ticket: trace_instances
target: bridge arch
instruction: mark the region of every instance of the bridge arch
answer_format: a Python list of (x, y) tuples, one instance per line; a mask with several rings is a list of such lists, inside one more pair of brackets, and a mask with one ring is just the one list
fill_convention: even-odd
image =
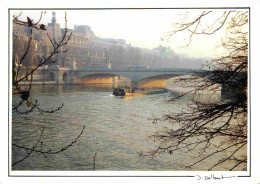
[(69, 81), (69, 77), (67, 73), (65, 71), (63, 74), (63, 78), (62, 78), (64, 83), (68, 83)]
[(166, 81), (171, 78), (176, 77), (176, 75), (174, 74), (162, 74), (160, 75), (156, 75), (147, 77), (142, 79), (137, 82), (137, 86), (140, 88), (156, 88), (160, 87), (161, 88), (165, 88), (166, 86)]
[(105, 77), (103, 78), (109, 77), (120, 76), (112, 73), (91, 73), (93, 74), (88, 74), (83, 76), (82, 78), (81, 76), (82, 79), (87, 78), (100, 78)]
[(49, 72), (48, 76), (48, 80), (53, 81), (55, 81), (55, 76), (54, 72)]
[(124, 76), (111, 73), (104, 73), (100, 72), (102, 73), (92, 73), (85, 75), (84, 76), (79, 78), (75, 80), (77, 82), (75, 83), (88, 84), (99, 84), (97, 83), (103, 84), (107, 84), (124, 83), (130, 83), (131, 81), (131, 79)]
[[(194, 93), (192, 92), (192, 93), (196, 99), (200, 99), (206, 100), (204, 99), (208, 97), (211, 99), (206, 99), (212, 101), (217, 101), (221, 99), (223, 91), (222, 90), (222, 85), (214, 82), (202, 77), (194, 75), (186, 75), (188, 74), (182, 75), (167, 74), (165, 75), (158, 75), (150, 77), (145, 78), (139, 81), (137, 86), (140, 88), (166, 88), (171, 91), (174, 92), (181, 93), (179, 94), (185, 93), (191, 91), (194, 91)], [(203, 90), (203, 89), (199, 90), (195, 90), (197, 86), (204, 85), (208, 85), (208, 82), (212, 84), (209, 88)]]

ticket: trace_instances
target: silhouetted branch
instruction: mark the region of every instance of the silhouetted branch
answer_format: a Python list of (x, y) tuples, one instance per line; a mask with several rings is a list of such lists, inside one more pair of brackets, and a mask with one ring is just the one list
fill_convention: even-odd
[[(214, 11), (203, 11), (198, 17), (191, 21), (178, 23), (174, 24), (174, 30), (168, 33), (168, 38), (178, 33), (186, 30), (190, 33), (188, 45), (190, 44), (194, 35), (210, 35), (214, 34), (225, 27), (227, 31), (227, 35), (223, 41), (223, 48), (227, 49), (228, 54), (212, 60), (208, 65), (209, 70), (203, 70), (190, 77), (181, 77), (175, 79), (176, 84), (185, 84), (184, 86), (192, 88), (186, 92), (173, 97), (169, 102), (177, 105), (181, 98), (191, 94), (191, 101), (179, 112), (175, 112), (164, 116), (160, 118), (154, 118), (153, 123), (167, 122), (171, 128), (164, 128), (148, 138), (160, 143), (158, 147), (149, 151), (138, 153), (142, 156), (149, 156), (153, 157), (165, 153), (172, 154), (176, 151), (180, 151), (184, 153), (192, 152), (198, 154), (198, 159), (187, 167), (191, 168), (205, 160), (210, 158), (222, 156), (222, 159), (218, 159), (209, 166), (209, 171), (225, 163), (230, 163), (230, 171), (242, 165), (246, 164), (247, 160), (244, 156), (246, 151), (247, 141), (247, 82), (248, 60), (248, 28), (240, 28), (247, 25), (248, 21), (248, 12), (232, 10), (230, 11), (225, 11), (220, 17), (216, 18), (210, 26), (203, 24), (203, 19)], [(229, 87), (233, 95), (230, 99), (226, 99), (212, 102), (209, 99), (204, 102), (197, 98), (200, 94), (210, 97), (221, 90), (221, 85)], [(204, 90), (208, 93), (204, 95)]]
[(64, 104), (62, 103), (60, 106), (55, 109), (51, 110), (44, 110), (38, 107), (39, 106), (35, 107), (41, 112), (48, 113), (53, 113), (59, 110), (63, 107)]
[[(224, 159), (220, 160), (218, 163), (213, 165), (209, 170), (211, 170), (215, 167), (227, 161), (228, 160), (230, 160), (232, 156), (235, 156), (233, 155), (237, 152), (243, 147), (247, 145), (247, 141), (245, 141), (245, 143), (237, 148), (234, 152)], [(230, 169), (230, 170), (233, 169), (236, 165), (237, 167), (237, 164)]]
[[(52, 57), (57, 54), (61, 52), (59, 48), (62, 46), (67, 44), (67, 43), (71, 38), (72, 32), (68, 37), (67, 34), (67, 29), (65, 29), (65, 32), (63, 36), (59, 42), (60, 43), (55, 44), (53, 47), (53, 51), (45, 58), (44, 59), (44, 60), (35, 67), (28, 73), (24, 76), (20, 78), (20, 79), (16, 81), (18, 83), (22, 81), (28, 77), (28, 76), (32, 74), (40, 67), (44, 65), (50, 61), (53, 62)], [(49, 36), (49, 40), (52, 42), (51, 38)]]
[[(20, 100), (18, 104), (12, 106), (12, 112), (19, 114), (26, 114), (30, 113), (35, 109), (42, 113), (55, 113), (63, 107), (63, 103), (55, 109), (47, 110), (41, 108), (37, 100), (33, 100), (31, 96), (31, 92), (33, 80), (34, 73), (41, 67), (47, 64), (55, 63), (58, 61), (54, 57), (56, 55), (67, 51), (67, 49), (64, 51), (61, 50), (62, 47), (67, 45), (69, 40), (71, 39), (72, 33), (68, 34), (66, 13), (65, 16), (65, 32), (61, 38), (57, 40), (51, 38), (47, 32), (47, 35), (49, 40), (53, 47), (46, 57), (44, 56), (40, 59), (38, 64), (34, 66), (32, 64), (31, 70), (26, 72), (26, 74), (21, 75), (21, 68), (23, 67), (24, 61), (32, 51), (30, 50), (33, 38), (32, 36), (34, 32), (39, 30), (46, 31), (45, 25), (40, 23), (43, 13), (41, 11), (41, 15), (38, 21), (34, 21), (29, 17), (27, 17), (27, 21), (22, 21), (19, 19), (22, 14), (22, 12), (17, 16), (13, 16), (13, 23), (27, 27), (29, 27), (30, 30), (28, 38), (27, 45), (24, 52), (18, 62), (16, 67), (14, 62), (13, 65), (13, 88), (12, 95), (19, 95)], [(41, 156), (48, 157), (45, 155), (58, 154), (65, 151), (76, 143), (84, 131), (85, 127), (84, 125), (79, 135), (69, 144), (59, 149), (52, 151), (51, 149), (45, 150), (44, 146), (43, 141), (41, 141), (43, 135), (44, 129), (41, 132), (41, 134), (36, 144), (32, 148), (13, 143), (12, 142), (12, 146), (26, 151), (26, 155), (21, 159), (13, 163), (12, 166), (16, 165), (28, 158), (33, 152)], [(28, 89), (21, 88), (21, 81), (29, 81)], [(20, 108), (24, 103), (26, 101), (27, 110)]]
[(38, 145), (42, 137), (44, 131), (44, 127), (41, 132), (41, 134), (36, 144), (31, 148), (29, 152), (27, 152), (27, 155), (18, 161), (15, 162), (11, 165), (14, 166), (28, 158), (36, 148)]
[(21, 100), (17, 105), (13, 105), (12, 111), (16, 111), (18, 107), (19, 107), (23, 104), (24, 100)]
[(16, 110), (12, 112), (17, 112), (19, 114), (27, 114), (33, 111), (33, 109), (38, 108), (36, 107), (40, 105), (38, 104), (37, 103), (37, 99), (33, 105), (32, 103), (32, 106), (29, 110), (23, 111), (18, 110), (18, 108), (14, 109)]
[[(53, 47), (53, 49), (48, 55), (47, 57), (43, 56), (38, 65), (33, 67), (31, 71), (27, 72), (25, 75), (18, 78), (20, 75), (20, 70), (24, 60), (30, 51), (30, 48), (32, 39), (33, 29), (39, 30), (38, 26), (42, 18), (42, 13), (41, 11), (41, 15), (38, 21), (35, 24), (28, 16), (27, 18), (27, 22), (19, 20), (21, 13), (17, 16), (13, 16), (13, 22), (16, 24), (22, 25), (27, 27), (31, 27), (28, 41), (26, 50), (25, 51), (18, 63), (17, 69), (15, 70), (14, 68), (13, 72), (15, 72), (15, 77), (13, 82), (15, 86), (13, 89), (13, 94), (20, 94), (24, 92), (28, 92), (28, 96), (25, 100), (24, 98), (23, 101), (28, 100), (30, 96), (31, 86), (32, 88), (33, 76), (34, 72), (38, 70), (41, 66), (52, 63), (56, 63), (58, 61), (53, 59), (52, 59), (56, 54), (64, 52), (59, 49), (63, 46), (67, 45), (68, 42), (71, 38), (72, 34), (71, 32), (68, 36), (68, 30), (66, 26), (65, 31), (65, 32), (59, 42), (55, 42), (57, 41), (53, 38), (52, 40), (47, 32), (47, 34), (48, 38), (51, 43)], [(18, 108), (24, 103), (20, 103), (15, 106), (13, 106), (13, 112), (16, 112), (20, 114), (26, 114), (30, 112), (32, 112), (32, 110), (36, 108), (37, 109), (41, 112), (49, 113), (53, 113), (61, 109), (63, 105), (63, 104), (56, 109), (52, 110), (44, 110), (39, 107), (39, 104), (36, 105), (36, 101), (33, 106), (30, 110), (23, 112), (21, 112)], [(28, 79), (28, 77), (30, 77), (30, 81), (28, 90), (22, 91), (21, 90), (19, 83), (23, 81)], [(65, 15), (65, 24), (67, 25), (66, 20), (67, 22), (66, 13)], [(45, 27), (42, 25), (41, 23), (41, 27)], [(42, 30), (46, 31), (46, 28)]]
[(38, 30), (40, 29), (37, 27), (42, 18), (43, 13), (42, 11), (40, 17), (36, 23), (33, 23), (33, 19), (32, 21), (29, 17), (27, 17), (27, 21), (23, 21), (19, 20), (19, 18), (22, 14), (22, 12), (17, 16), (14, 15), (13, 18), (13, 23), (20, 25), (26, 26), (27, 27), (31, 27)]
[(247, 163), (247, 159), (241, 160), (237, 160), (236, 158), (237, 164), (236, 164), (229, 170), (232, 171), (233, 170), (241, 164), (246, 163)]
[[(41, 147), (37, 149), (37, 145), (38, 145), (40, 140), (42, 137), (43, 131), (38, 141), (37, 140), (37, 144), (32, 148), (30, 148), (13, 143), (12, 142), (12, 146), (16, 147), (20, 149), (24, 149), (28, 154), (29, 151), (30, 155), (33, 151), (34, 152), (45, 157), (48, 157), (45, 155), (49, 155), (58, 154), (67, 150), (68, 148), (73, 146), (78, 140), (83, 133), (85, 128), (85, 125), (84, 125), (79, 135), (69, 144), (63, 147), (58, 150), (54, 151), (50, 149), (46, 151), (43, 148), (43, 142), (41, 142)], [(26, 158), (30, 156), (27, 154), (28, 156)]]
[(95, 166), (96, 158), (97, 153), (96, 152), (94, 156), (93, 167), (93, 172), (95, 170)]

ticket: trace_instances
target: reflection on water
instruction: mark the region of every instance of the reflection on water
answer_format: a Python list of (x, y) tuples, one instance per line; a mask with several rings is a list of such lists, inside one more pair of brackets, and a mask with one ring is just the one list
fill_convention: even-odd
[[(19, 144), (31, 147), (37, 142), (41, 130), (44, 126), (43, 145), (43, 150), (58, 150), (63, 146), (69, 144), (80, 132), (83, 126), (86, 126), (85, 132), (77, 143), (66, 151), (56, 155), (52, 155), (45, 158), (41, 155), (34, 154), (29, 158), (12, 168), (15, 170), (92, 170), (93, 157), (97, 152), (96, 161), (96, 170), (186, 170), (185, 165), (193, 159), (191, 155), (184, 154), (176, 151), (174, 155), (163, 154), (155, 159), (139, 157), (138, 152), (145, 151), (155, 147), (158, 143), (148, 142), (147, 137), (167, 125), (165, 124), (155, 125), (151, 123), (151, 118), (158, 117), (171, 112), (181, 111), (181, 106), (187, 104), (190, 98), (183, 98), (180, 102), (180, 106), (174, 106), (166, 102), (173, 97), (170, 93), (142, 96), (122, 98), (113, 96), (111, 87), (105, 86), (94, 87), (76, 85), (72, 86), (50, 86), (34, 86), (32, 95), (33, 99), (37, 99), (43, 109), (49, 109), (57, 107), (59, 104), (64, 103), (64, 107), (58, 112), (51, 114), (44, 114), (36, 111), (26, 115), (12, 114), (12, 140)], [(14, 149), (12, 156), (13, 161), (21, 159), (21, 153)], [(196, 169), (202, 170), (207, 168), (207, 164)], [(14, 96), (13, 101), (18, 101)]]
[(118, 84), (96, 84), (78, 85), (38, 85), (37, 87), (37, 85), (32, 88), (32, 93), (70, 93), (88, 91), (112, 91), (113, 88), (123, 87), (127, 87), (128, 85), (124, 83), (120, 84), (120, 83)]

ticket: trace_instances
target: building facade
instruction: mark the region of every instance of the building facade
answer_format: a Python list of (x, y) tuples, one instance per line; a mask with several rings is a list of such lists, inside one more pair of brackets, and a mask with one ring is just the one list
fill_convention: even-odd
[[(166, 53), (162, 52), (164, 48), (161, 46), (155, 49), (142, 49), (137, 47), (133, 47), (124, 40), (123, 39), (105, 38), (97, 37), (91, 29), (91, 27), (86, 25), (75, 25), (73, 29), (68, 29), (68, 34), (73, 33), (66, 47), (60, 49), (67, 49), (67, 52), (56, 54), (54, 60), (57, 60), (57, 62), (39, 69), (34, 76), (34, 80), (41, 80), (45, 68), (64, 70), (73, 70), (91, 68), (118, 68), (141, 67), (160, 68), (165, 67), (174, 67), (173, 57), (169, 57), (168, 48)], [(33, 32), (32, 39), (29, 51), (25, 58), (21, 64), (23, 69), (25, 72), (38, 65), (42, 58), (46, 57), (53, 49), (52, 43), (50, 42), (49, 37), (57, 42), (61, 39), (65, 32), (65, 29), (61, 29), (56, 19), (56, 13), (53, 11), (51, 23), (46, 26), (46, 30), (34, 30)], [(14, 66), (17, 66), (22, 56), (25, 52), (28, 46), (28, 42), (30, 34), (30, 28), (17, 24), (13, 24), (13, 62)], [(57, 78), (51, 74), (44, 80), (57, 80)], [(42, 68), (42, 72), (40, 72)]]

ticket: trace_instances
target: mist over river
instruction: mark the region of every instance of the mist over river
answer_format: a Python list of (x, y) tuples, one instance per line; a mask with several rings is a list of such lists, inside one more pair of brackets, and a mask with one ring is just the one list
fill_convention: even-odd
[[(60, 154), (42, 156), (34, 153), (29, 158), (11, 168), (14, 170), (93, 170), (93, 158), (96, 153), (95, 166), (96, 170), (124, 171), (137, 170), (147, 171), (154, 170), (170, 170), (174, 171), (181, 170), (188, 170), (185, 166), (194, 160), (192, 154), (177, 152), (171, 155), (165, 154), (153, 158), (147, 157), (140, 157), (138, 153), (154, 148), (159, 144), (147, 138), (149, 136), (160, 130), (165, 126), (170, 126), (165, 123), (153, 124), (151, 119), (171, 113), (180, 111), (190, 100), (190, 96), (181, 99), (178, 106), (167, 102), (174, 96), (174, 93), (167, 93), (126, 98), (113, 96), (111, 86), (101, 88), (77, 85), (57, 85), (51, 85), (47, 86), (34, 86), (32, 95), (33, 99), (37, 99), (42, 109), (53, 109), (63, 103), (64, 105), (62, 109), (55, 113), (49, 114), (42, 113), (37, 110), (25, 115), (12, 113), (12, 141), (18, 144), (31, 147), (36, 143), (41, 133), (42, 127), (44, 127), (44, 131), (42, 139), (43, 143), (43, 150), (58, 150), (72, 142), (78, 135), (85, 124), (84, 132), (76, 144)], [(12, 153), (12, 157), (13, 161), (17, 161), (23, 157), (25, 153), (21, 150), (13, 148)], [(207, 169), (207, 161), (193, 168), (195, 170), (202, 170)], [(224, 166), (215, 169), (221, 170), (225, 170)], [(17, 97), (13, 97), (13, 102), (17, 102)]]

